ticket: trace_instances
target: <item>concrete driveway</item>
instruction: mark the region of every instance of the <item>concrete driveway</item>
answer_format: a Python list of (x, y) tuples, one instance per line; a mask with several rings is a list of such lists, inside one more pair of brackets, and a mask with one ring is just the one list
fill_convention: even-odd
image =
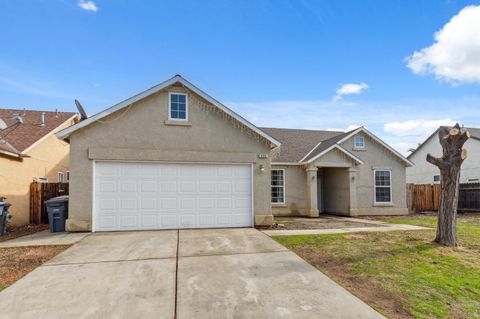
[(219, 230), (194, 230), (110, 233), (99, 233), (86, 237), (78, 243), (0, 293), (0, 318), (223, 318), (384, 318), (378, 313), (297, 256), (262, 233), (254, 229), (223, 229)]

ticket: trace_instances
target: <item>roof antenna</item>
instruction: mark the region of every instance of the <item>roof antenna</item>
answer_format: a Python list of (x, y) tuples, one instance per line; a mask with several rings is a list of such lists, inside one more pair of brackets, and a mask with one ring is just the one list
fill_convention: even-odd
[(75, 103), (78, 110), (81, 116), (80, 121), (82, 121), (88, 118), (88, 117), (83, 107), (80, 102), (76, 99), (75, 98)]

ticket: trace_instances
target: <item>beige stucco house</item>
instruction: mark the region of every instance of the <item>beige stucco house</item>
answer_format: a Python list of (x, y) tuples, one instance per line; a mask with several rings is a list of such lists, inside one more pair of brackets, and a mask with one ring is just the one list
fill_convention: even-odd
[(178, 75), (58, 133), (58, 137), (70, 143), (70, 191), (68, 231), (102, 231), (158, 229), (233, 227), (247, 227), (272, 224), (274, 214), (317, 216), (321, 211), (349, 215), (390, 214), (407, 214), (405, 194), (405, 167), (411, 163), (364, 128), (347, 133), (275, 129), (260, 129)]
[(30, 184), (35, 180), (52, 182), (67, 181), (69, 173), (69, 144), (57, 138), (54, 133), (74, 124), (77, 120), (77, 114), (68, 112), (47, 112), (26, 110), (0, 109), (1, 128), (0, 133), (0, 196), (7, 196), (7, 202), (12, 204), (10, 211), (13, 217), (11, 221), (12, 225), (23, 225), (29, 223)]

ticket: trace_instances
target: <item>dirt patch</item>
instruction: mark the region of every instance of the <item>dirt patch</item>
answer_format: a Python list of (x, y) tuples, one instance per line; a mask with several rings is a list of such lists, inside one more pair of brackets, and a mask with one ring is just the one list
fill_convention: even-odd
[(390, 291), (385, 288), (375, 279), (351, 271), (348, 267), (348, 262), (330, 258), (324, 256), (307, 246), (297, 246), (292, 250), (318, 269), (340, 284), (359, 298), (382, 313), (388, 318), (399, 319), (407, 319), (414, 318), (404, 308), (405, 301), (403, 297)]
[(376, 227), (381, 226), (373, 224), (357, 222), (331, 217), (309, 218), (299, 218), (279, 217), (275, 218), (275, 222), (280, 225), (276, 229), (294, 230), (305, 229), (337, 229), (346, 228), (369, 227)]
[(29, 225), (11, 228), (7, 226), (7, 232), (0, 236), (0, 242), (20, 237), (31, 234), (48, 229), (50, 227), (47, 225), (41, 224), (43, 225)]
[(52, 258), (69, 247), (69, 245), (63, 245), (61, 246), (37, 246), (27, 247), (5, 248), (0, 248), (0, 291), (12, 284), (39, 266)]

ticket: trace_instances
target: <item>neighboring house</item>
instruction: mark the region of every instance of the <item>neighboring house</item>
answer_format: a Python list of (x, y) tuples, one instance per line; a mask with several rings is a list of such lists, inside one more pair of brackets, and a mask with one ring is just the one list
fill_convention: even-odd
[[(429, 153), (434, 156), (438, 157), (442, 157), (442, 148), (440, 144), (438, 135), (439, 129), (438, 129), (431, 135), (411, 153), (407, 158), (416, 165), (407, 169), (407, 183), (420, 184), (429, 184), (440, 183), (440, 172), (437, 167), (427, 162), (426, 158)], [(467, 128), (470, 134), (470, 137), (464, 145), (468, 152), (467, 157), (461, 166), (460, 183), (476, 183), (480, 182), (480, 128)]]
[(75, 123), (77, 114), (68, 112), (47, 112), (26, 110), (0, 109), (0, 146), (0, 196), (5, 196), (12, 205), (9, 211), (13, 214), (12, 225), (26, 225), (29, 221), (29, 205), (30, 201), (29, 192), (31, 182), (35, 180), (52, 182), (67, 181), (69, 174), (68, 162), (69, 152), (69, 145), (55, 137), (55, 133)]
[[(410, 162), (363, 128), (348, 133), (318, 132), (318, 136), (307, 139), (302, 136), (290, 141), (276, 132), (298, 132), (287, 130), (260, 129), (178, 75), (166, 81), (119, 103), (58, 133), (58, 137), (70, 142), (70, 168), (71, 172), (68, 231), (103, 231), (157, 229), (231, 227), (251, 227), (255, 225), (270, 225), (274, 219), (272, 213), (318, 215), (318, 198), (325, 198), (325, 208), (333, 202), (331, 212), (353, 215), (365, 214), (407, 214), (405, 191), (405, 168)], [(317, 174), (324, 175), (326, 189), (323, 195), (317, 196)], [(343, 137), (327, 141), (325, 137)], [(355, 139), (358, 150), (352, 147)], [(377, 187), (373, 183), (376, 175)]]

